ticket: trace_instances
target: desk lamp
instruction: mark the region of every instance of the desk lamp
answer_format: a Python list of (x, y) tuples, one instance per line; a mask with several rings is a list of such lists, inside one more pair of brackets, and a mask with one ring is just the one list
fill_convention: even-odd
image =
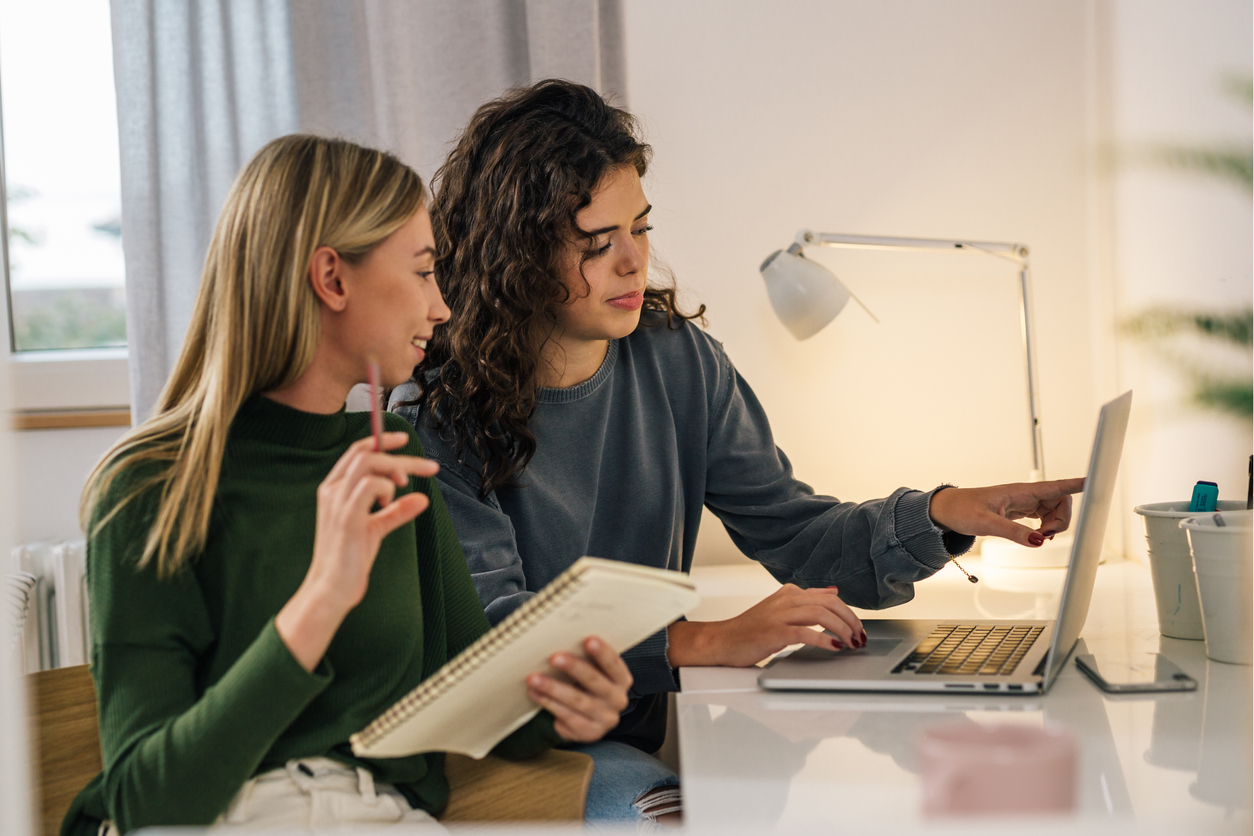
[[(1020, 293), (1020, 319), (1022, 342), (1026, 362), (1032, 462), (1029, 481), (1039, 481), (1045, 478), (1039, 408), (1039, 395), (1033, 325), (1028, 248), (1024, 244), (1010, 243), (852, 235), (801, 230), (788, 250), (777, 250), (765, 259), (760, 268), (774, 312), (796, 339), (805, 340), (819, 332), (837, 316), (852, 297), (878, 323), (874, 316), (830, 270), (804, 256), (803, 249), (808, 246), (872, 249), (894, 249), (972, 253), (1002, 258), (1018, 266)], [(1006, 541), (987, 539), (982, 548), (984, 563), (1014, 567), (1058, 567), (1068, 565), (1071, 540), (1061, 535), (1038, 549), (1028, 549)]]

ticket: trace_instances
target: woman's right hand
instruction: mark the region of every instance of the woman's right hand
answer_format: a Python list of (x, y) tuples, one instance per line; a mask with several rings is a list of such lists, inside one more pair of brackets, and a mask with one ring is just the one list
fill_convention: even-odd
[(433, 477), (439, 469), (437, 462), (413, 456), (390, 455), (386, 452), (406, 445), (409, 435), (403, 432), (382, 433), (382, 452), (375, 452), (373, 437), (361, 438), (347, 449), (318, 488), (316, 528), (312, 561), (302, 585), (276, 616), (276, 630), (296, 659), (307, 670), (312, 670), (323, 656), (343, 618), (364, 598), (370, 572), (383, 537), (422, 514), (430, 502), (425, 494), (414, 492), (395, 499), (396, 488), (407, 484), (410, 477)]
[(568, 678), (566, 682), (541, 673), (533, 673), (526, 678), (528, 698), (552, 713), (556, 732), (571, 742), (592, 742), (600, 739), (619, 724), (622, 711), (629, 705), (628, 692), (634, 680), (620, 654), (598, 637), (584, 639), (583, 648), (587, 656), (586, 661), (563, 651), (549, 656), (549, 663)]
[(677, 621), (668, 627), (668, 660), (673, 667), (713, 665), (747, 667), (793, 644), (801, 643), (830, 650), (862, 646), (867, 639), (861, 621), (839, 597), (835, 587), (803, 589), (792, 584), (785, 584), (771, 595), (736, 617), (718, 622)]

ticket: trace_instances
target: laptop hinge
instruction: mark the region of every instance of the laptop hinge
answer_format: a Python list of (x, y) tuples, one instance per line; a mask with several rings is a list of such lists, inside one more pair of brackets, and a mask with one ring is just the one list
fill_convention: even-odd
[(1043, 677), (1046, 669), (1046, 665), (1050, 655), (1048, 651), (1041, 659), (1033, 672), (1034, 675)]

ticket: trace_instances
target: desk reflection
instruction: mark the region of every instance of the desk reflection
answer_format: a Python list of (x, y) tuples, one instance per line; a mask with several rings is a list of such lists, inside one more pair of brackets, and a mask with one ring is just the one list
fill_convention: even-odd
[(1014, 723), (1041, 725), (1052, 720), (1076, 729), (1073, 716), (1084, 713), (1079, 776), (1081, 808), (1103, 810), (1109, 815), (1128, 815), (1132, 808), (1100, 694), (1077, 679), (1058, 698), (880, 694), (778, 693), (755, 691), (684, 694), (679, 700), (684, 726), (699, 745), (681, 742), (682, 772), (698, 771), (704, 781), (722, 784), (716, 803), (707, 807), (699, 796), (687, 800), (702, 823), (725, 822), (771, 829), (784, 824), (835, 824), (847, 819), (851, 805), (868, 805), (858, 812), (870, 816), (885, 789), (891, 789), (892, 808), (884, 812), (890, 819), (913, 820), (920, 818), (915, 741), (922, 730), (939, 724)]
[(1187, 785), (1190, 797), (1223, 810), (1226, 818), (1241, 814), (1248, 819), (1254, 800), (1254, 766), (1251, 743), (1254, 738), (1254, 681), (1251, 668), (1212, 661), (1204, 657), (1204, 643), (1157, 636), (1156, 647), (1147, 647), (1176, 662), (1200, 683), (1196, 692), (1116, 696), (1104, 695), (1106, 712), (1121, 722), (1129, 722), (1140, 707), (1152, 707), (1148, 747), (1143, 750), (1143, 763), (1167, 772), (1185, 773), (1194, 779)]
[[(738, 832), (863, 830), (910, 833), (924, 825), (914, 743), (922, 728), (947, 723), (1061, 723), (1075, 732), (1080, 748), (1076, 815), (1046, 829), (1080, 829), (1092, 825), (1189, 833), (1250, 833), (1253, 772), (1251, 741), (1254, 736), (1254, 669), (1206, 660), (1203, 643), (1159, 637), (1148, 569), (1132, 563), (1103, 564), (1077, 653), (1091, 652), (1100, 660), (1157, 650), (1200, 682), (1197, 692), (1114, 697), (1101, 693), (1068, 662), (1045, 697), (904, 694), (770, 693), (756, 688), (756, 670), (684, 669), (684, 692), (678, 695), (681, 768), (688, 825), (698, 828), (738, 828)], [(1062, 574), (1051, 569), (1008, 573), (977, 593), (961, 576), (920, 585), (917, 599), (892, 614), (910, 618), (1030, 616), (1055, 607)], [(737, 604), (776, 587), (764, 571), (735, 585), (730, 569), (715, 577)], [(713, 611), (724, 604), (715, 596), (708, 602)], [(983, 585), (987, 567), (975, 566)], [(714, 611), (692, 617), (727, 617)]]
[(1251, 754), (1251, 741), (1254, 737), (1254, 688), (1251, 681), (1251, 668), (1208, 660), (1197, 779), (1188, 789), (1193, 797), (1231, 812), (1244, 811), (1248, 814), (1252, 804), (1252, 783), (1254, 779), (1254, 765)]

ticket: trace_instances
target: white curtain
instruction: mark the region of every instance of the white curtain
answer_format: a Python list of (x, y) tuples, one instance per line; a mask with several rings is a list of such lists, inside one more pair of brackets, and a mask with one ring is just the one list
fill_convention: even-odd
[(620, 0), (179, 0), (111, 0), (122, 171), (123, 240), (127, 275), (127, 317), (133, 421), (147, 418), (179, 352), (199, 282), (202, 263), (216, 217), (233, 178), (250, 156), (269, 140), (295, 130), (340, 136), (392, 151), (429, 181), (452, 141), (478, 105), (514, 86), (549, 77), (564, 77), (587, 84), (621, 102), (625, 99)]

